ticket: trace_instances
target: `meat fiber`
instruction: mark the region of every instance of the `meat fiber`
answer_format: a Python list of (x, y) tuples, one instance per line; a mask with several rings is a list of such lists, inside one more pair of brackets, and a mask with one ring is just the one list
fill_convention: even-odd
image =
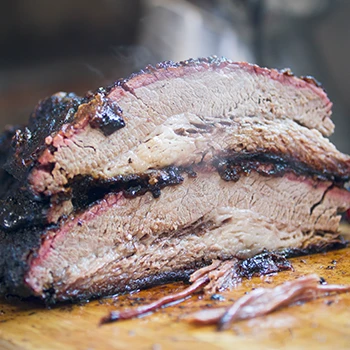
[[(266, 69), (244, 63), (235, 63), (221, 59), (203, 59), (198, 61), (188, 61), (177, 64), (169, 62), (150, 67), (126, 80), (120, 80), (112, 87), (100, 90), (86, 99), (78, 106), (79, 98), (72, 94), (58, 94), (40, 104), (33, 116), (27, 131), (19, 136), (15, 154), (8, 162), (6, 169), (16, 177), (21, 178), (30, 170), (29, 181), (37, 192), (45, 192), (50, 195), (64, 190), (64, 186), (77, 175), (90, 175), (94, 177), (107, 178), (133, 173), (141, 173), (150, 168), (173, 165), (178, 160), (185, 162), (189, 152), (196, 152), (196, 158), (201, 159), (211, 148), (196, 144), (202, 140), (192, 140), (192, 129), (195, 134), (202, 128), (202, 134), (212, 124), (220, 123), (224, 126), (233, 125), (236, 118), (257, 116), (266, 119), (283, 120), (287, 118), (299, 124), (319, 131), (325, 135), (331, 134), (334, 127), (330, 119), (332, 105), (324, 91), (313, 83), (291, 76), (290, 72), (281, 72)], [(50, 115), (54, 115), (50, 130), (40, 122)], [(163, 155), (163, 148), (173, 149), (169, 158), (169, 151)], [(246, 146), (243, 142), (240, 151), (245, 150)], [(190, 164), (195, 160), (191, 158), (186, 161)]]
[[(205, 309), (186, 317), (189, 322), (201, 325), (216, 324), (219, 331), (228, 329), (231, 323), (267, 315), (281, 308), (294, 305), (297, 303), (311, 301), (315, 299), (337, 294), (348, 293), (350, 290), (350, 285), (329, 285), (320, 284), (322, 279), (315, 274), (301, 277), (293, 281), (286, 282), (273, 288), (261, 288), (255, 289), (241, 297), (230, 306), (226, 307)], [(196, 271), (191, 277), (191, 286), (177, 293), (168, 295), (157, 300), (149, 304), (143, 305), (137, 308), (113, 311), (101, 319), (100, 324), (109, 323), (144, 316), (161, 308), (182, 302), (195, 293), (204, 289), (211, 290), (210, 285), (218, 285), (216, 278), (219, 274), (219, 284), (225, 289), (237, 282), (236, 278), (239, 271), (234, 261), (225, 261), (227, 262), (214, 261), (211, 265)], [(225, 282), (223, 286), (220, 282)]]
[[(243, 296), (228, 308), (219, 308), (200, 311), (188, 317), (188, 321), (194, 323), (204, 325), (213, 324), (217, 324), (218, 330), (223, 330), (228, 329), (231, 323), (247, 319), (264, 316), (276, 310), (284, 307), (293, 305), (297, 303), (311, 301), (315, 299), (332, 295), (350, 292), (350, 286), (336, 285), (320, 285), (320, 278), (316, 275), (308, 275), (272, 288), (258, 288)], [(112, 311), (110, 316), (114, 316)]]
[[(281, 256), (268, 253), (264, 253), (255, 257), (239, 262), (237, 258), (226, 261), (214, 260), (211, 265), (207, 266), (196, 271), (191, 275), (190, 279), (191, 285), (187, 288), (177, 293), (168, 295), (147, 305), (143, 305), (134, 309), (128, 309), (120, 311), (113, 311), (101, 320), (101, 324), (143, 316), (153, 311), (157, 311), (159, 308), (181, 302), (196, 292), (204, 290), (211, 293), (216, 291), (229, 289), (238, 284), (241, 280), (243, 270), (251, 276), (257, 274), (260, 276), (273, 272), (293, 269), (290, 262)], [(258, 266), (254, 264), (260, 259), (264, 259), (263, 269), (261, 269), (262, 265), (258, 263)]]
[(350, 177), (350, 158), (337, 150), (325, 137), (332, 132), (331, 103), (322, 89), (310, 78), (298, 79), (288, 71), (282, 72), (216, 58), (177, 63), (166, 62), (147, 69), (107, 88), (80, 98), (73, 94), (59, 93), (41, 102), (32, 114), (28, 126), (13, 133), (13, 146), (4, 166), (11, 180), (0, 214), (0, 283), (5, 292), (38, 296), (50, 302), (95, 297), (128, 291), (170, 281), (185, 279), (198, 268), (208, 265), (214, 260), (247, 259), (266, 250), (292, 255), (324, 250), (345, 245), (338, 233), (340, 214), (350, 207), (350, 193), (344, 186)]

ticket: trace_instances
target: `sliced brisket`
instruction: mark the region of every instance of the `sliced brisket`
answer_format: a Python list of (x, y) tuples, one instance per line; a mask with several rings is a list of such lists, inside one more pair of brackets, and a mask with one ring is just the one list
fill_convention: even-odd
[[(183, 132), (198, 133), (201, 128), (203, 133), (212, 124), (220, 123), (224, 126), (233, 123), (238, 118), (257, 116), (267, 119), (289, 119), (309, 128), (318, 130), (325, 135), (331, 134), (334, 127), (330, 119), (332, 105), (323, 90), (312, 83), (275, 70), (269, 70), (245, 63), (235, 63), (221, 59), (203, 59), (198, 61), (190, 60), (178, 64), (167, 62), (147, 69), (124, 80), (118, 81), (115, 86), (106, 90), (102, 89), (84, 99), (75, 113), (79, 99), (75, 96), (58, 94), (39, 105), (31, 120), (28, 133), (37, 137), (22, 137), (18, 140), (14, 156), (7, 163), (7, 170), (19, 179), (30, 170), (29, 181), (38, 193), (45, 191), (48, 195), (64, 190), (64, 186), (77, 175), (90, 175), (96, 178), (108, 178), (130, 173), (142, 172), (149, 168), (171, 165), (174, 159), (165, 154), (161, 162), (159, 158), (159, 151), (154, 154), (154, 149), (172, 147), (175, 158), (197, 149), (194, 139), (183, 151), (176, 137)], [(43, 120), (51, 113), (53, 117), (46, 128)], [(199, 149), (196, 156), (204, 156), (207, 150)], [(185, 143), (191, 139), (178, 137)], [(120, 159), (121, 164), (116, 164), (116, 158)]]
[(332, 132), (331, 104), (323, 90), (309, 79), (296, 78), (289, 73), (214, 58), (176, 63), (166, 62), (119, 81), (113, 86), (90, 93), (83, 99), (71, 94), (57, 94), (40, 103), (31, 117), (28, 127), (15, 133), (12, 150), (6, 161), (5, 169), (16, 178), (7, 175), (14, 184), (8, 194), (3, 196), (0, 217), (0, 285), (4, 291), (21, 294), (33, 294), (49, 301), (81, 299), (128, 291), (178, 279), (187, 279), (190, 273), (216, 260), (247, 259), (265, 250), (297, 252), (317, 251), (343, 244), (338, 235), (339, 214), (350, 207), (350, 194), (343, 185), (350, 179), (350, 158), (339, 151), (324, 137)]

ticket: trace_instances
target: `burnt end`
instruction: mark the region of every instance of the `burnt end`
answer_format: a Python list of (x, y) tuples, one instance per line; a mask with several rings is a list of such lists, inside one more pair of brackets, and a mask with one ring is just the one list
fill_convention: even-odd
[(280, 72), (280, 73), (284, 75), (289, 77), (293, 77), (295, 76), (293, 72), (290, 68), (284, 68), (278, 71)]
[(121, 109), (116, 103), (105, 97), (101, 97), (102, 103), (96, 105), (96, 109), (89, 122), (91, 127), (100, 129), (106, 137), (112, 134), (116, 131), (124, 127), (125, 126), (125, 122), (122, 117), (123, 113)]
[(236, 265), (237, 272), (240, 277), (245, 278), (250, 278), (254, 276), (261, 276), (270, 274), (275, 273), (286, 270), (293, 270), (291, 262), (287, 260), (284, 256), (274, 253), (270, 252), (264, 252), (251, 258), (238, 262)]
[(45, 138), (50, 135), (56, 132), (66, 123), (70, 123), (73, 119), (78, 107), (83, 99), (72, 93), (58, 93), (41, 101), (31, 115), (28, 124), (26, 128), (16, 130), (15, 135), (13, 139), (12, 148), (5, 163), (4, 168), (17, 179), (23, 180), (45, 147)]

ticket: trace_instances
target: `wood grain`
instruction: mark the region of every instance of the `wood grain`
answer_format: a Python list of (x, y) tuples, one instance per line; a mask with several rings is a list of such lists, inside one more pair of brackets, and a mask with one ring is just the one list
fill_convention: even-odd
[[(227, 332), (217, 332), (213, 326), (198, 327), (188, 324), (185, 320), (185, 316), (204, 307), (225, 306), (253, 288), (260, 286), (269, 287), (309, 273), (316, 273), (325, 278), (328, 283), (350, 284), (350, 247), (342, 250), (292, 259), (295, 271), (283, 272), (277, 275), (244, 281), (237, 289), (222, 294), (226, 301), (212, 301), (209, 296), (196, 295), (180, 304), (170, 307), (144, 318), (99, 326), (99, 319), (111, 310), (141, 304), (167, 294), (185, 288), (182, 283), (161, 286), (137, 293), (78, 305), (61, 305), (48, 309), (36, 302), (21, 301), (16, 298), (0, 301), (0, 349), (108, 349), (149, 349), (153, 350), (168, 349), (231, 349), (235, 348), (266, 349), (280, 348), (291, 349), (350, 349), (350, 294), (329, 297), (304, 304), (283, 309), (267, 316), (234, 324)], [(343, 226), (342, 230), (350, 234), (350, 226)]]

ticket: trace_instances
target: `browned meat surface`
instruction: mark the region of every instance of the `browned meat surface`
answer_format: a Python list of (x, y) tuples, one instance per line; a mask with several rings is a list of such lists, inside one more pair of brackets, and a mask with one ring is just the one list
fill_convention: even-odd
[(230, 260), (210, 277), (227, 287), (232, 279), (228, 267), (233, 261), (250, 258), (264, 251), (286, 252), (290, 255), (319, 251), (344, 244), (338, 233), (339, 215), (350, 207), (350, 192), (344, 187), (350, 176), (350, 158), (337, 150), (325, 137), (332, 132), (331, 104), (323, 90), (310, 80), (304, 80), (285, 73), (246, 64), (212, 58), (175, 64), (168, 62), (147, 69), (106, 89), (101, 89), (82, 98), (71, 94), (59, 93), (40, 102), (31, 116), (28, 126), (14, 133), (13, 147), (6, 159), (1, 158), (12, 186), (4, 192), (0, 214), (0, 287), (3, 291), (25, 295), (32, 294), (50, 302), (94, 297), (131, 290), (169, 281), (188, 279), (192, 272), (217, 260)]

